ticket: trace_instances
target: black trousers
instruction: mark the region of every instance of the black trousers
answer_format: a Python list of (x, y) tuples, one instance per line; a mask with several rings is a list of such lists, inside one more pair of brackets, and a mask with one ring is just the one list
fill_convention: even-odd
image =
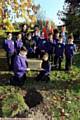
[(10, 84), (16, 86), (23, 86), (25, 82), (26, 78), (26, 74), (25, 74), (20, 78), (16, 76), (16, 75), (11, 78), (10, 80)]
[(61, 69), (61, 65), (63, 58), (64, 57), (58, 56), (55, 55), (54, 58), (54, 62), (55, 68)]
[(44, 81), (48, 82), (50, 80), (49, 75), (48, 73), (46, 76), (44, 71), (41, 71), (37, 77), (36, 78), (37, 81)]
[(73, 56), (66, 56), (66, 61), (65, 66), (65, 70), (70, 70), (72, 66), (73, 60)]
[(49, 60), (53, 65), (54, 55), (53, 53), (52, 53), (48, 53), (49, 55)]
[(13, 70), (13, 66), (14, 60), (15, 55), (11, 53), (6, 53), (7, 58), (7, 62), (9, 70)]

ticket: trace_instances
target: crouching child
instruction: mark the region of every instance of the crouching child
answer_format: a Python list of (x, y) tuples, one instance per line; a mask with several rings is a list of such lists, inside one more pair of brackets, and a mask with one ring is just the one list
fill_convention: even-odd
[(51, 66), (48, 60), (48, 56), (49, 57), (47, 53), (46, 52), (43, 56), (42, 61), (42, 65), (41, 66), (42, 70), (39, 74), (36, 79), (38, 81), (44, 81), (48, 82), (50, 80), (49, 75), (51, 70)]
[(14, 75), (13, 79), (12, 77), (10, 81), (11, 85), (21, 86), (24, 85), (26, 78), (26, 73), (28, 69), (29, 71), (27, 60), (27, 56), (26, 58), (27, 54), (27, 49), (24, 47), (23, 46), (20, 50), (19, 54), (17, 55), (16, 56), (14, 60), (14, 64), (13, 68), (15, 69), (13, 69)]

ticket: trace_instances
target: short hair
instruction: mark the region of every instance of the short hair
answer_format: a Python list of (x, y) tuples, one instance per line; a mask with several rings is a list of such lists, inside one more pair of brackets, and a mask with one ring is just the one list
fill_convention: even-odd
[(73, 39), (73, 35), (69, 35), (68, 38), (69, 39)]
[(27, 50), (25, 46), (22, 46), (20, 50), (21, 51), (27, 52)]
[(58, 29), (54, 29), (54, 34), (58, 34), (59, 33)]
[(44, 57), (49, 57), (48, 53), (46, 53), (48, 52), (44, 53), (43, 57), (46, 56)]

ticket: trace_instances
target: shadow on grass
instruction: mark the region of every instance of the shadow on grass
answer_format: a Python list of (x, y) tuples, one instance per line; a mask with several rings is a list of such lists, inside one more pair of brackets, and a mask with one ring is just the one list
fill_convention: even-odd
[(0, 71), (8, 71), (7, 60), (6, 58), (0, 58)]
[[(53, 90), (51, 89), (56, 90), (61, 90), (65, 91), (66, 89), (73, 90), (76, 92), (78, 92), (80, 89), (80, 80), (68, 80), (70, 81), (66, 80), (55, 80), (51, 81), (51, 80), (47, 82), (49, 83), (47, 83), (44, 81), (36, 81), (36, 77), (27, 77), (26, 82), (25, 80), (25, 84), (20, 88), (27, 90), (28, 89), (36, 88), (38, 90), (47, 90), (45, 91), (49, 90)], [(5, 75), (6, 74), (2, 75), (2, 77), (0, 74), (0, 86), (2, 86), (6, 85), (6, 86), (11, 84), (9, 84), (10, 78), (13, 76), (11, 74)]]

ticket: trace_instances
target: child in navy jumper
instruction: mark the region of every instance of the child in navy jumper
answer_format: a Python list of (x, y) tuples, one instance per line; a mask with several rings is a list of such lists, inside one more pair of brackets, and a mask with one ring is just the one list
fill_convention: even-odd
[(68, 38), (68, 42), (65, 46), (65, 59), (66, 57), (65, 70), (69, 71), (67, 70), (71, 70), (73, 60), (74, 52), (76, 51), (76, 47), (74, 43), (73, 42), (74, 40), (72, 35), (71, 34)]
[(50, 80), (49, 79), (49, 75), (51, 70), (51, 66), (48, 60), (48, 53), (46, 53), (43, 55), (43, 59), (41, 68), (44, 69), (38, 74), (40, 75), (38, 75), (36, 80), (39, 81), (39, 80), (44, 81)]
[(28, 69), (28, 65), (26, 55), (27, 55), (27, 51), (25, 47), (23, 47), (20, 49), (20, 53), (17, 55), (16, 56), (14, 60), (14, 67), (13, 65), (14, 70), (13, 68), (14, 76), (11, 80), (12, 81), (10, 81), (12, 85), (16, 85), (20, 86), (24, 85), (24, 84), (26, 77), (26, 72)]
[(27, 35), (26, 43), (26, 47), (28, 50), (28, 57), (30, 58), (34, 58), (35, 56), (36, 48), (36, 44), (32, 37), (32, 35), (33, 34), (29, 33)]
[(22, 32), (21, 30), (22, 36), (22, 40), (25, 47), (26, 35), (26, 34), (28, 30), (28, 27), (25, 23), (22, 28)]
[(46, 41), (46, 51), (49, 55), (49, 62), (50, 60), (52, 64), (53, 63), (53, 59), (54, 49), (53, 38), (53, 34), (51, 33), (50, 32), (48, 36), (49, 36), (47, 43)]
[(13, 63), (14, 55), (15, 48), (14, 45), (14, 41), (12, 39), (12, 33), (9, 33), (7, 38), (4, 42), (4, 46), (6, 53), (7, 57), (7, 61), (9, 69), (10, 70), (12, 70)]
[(44, 32), (41, 32), (41, 35), (39, 39), (38, 45), (38, 49), (40, 57), (41, 59), (46, 51), (46, 43), (47, 41), (44, 36)]
[(63, 59), (63, 55), (65, 46), (64, 47), (63, 40), (63, 39), (61, 35), (59, 35), (59, 39), (57, 44), (55, 46), (54, 55), (55, 53), (54, 59), (54, 63), (56, 69), (57, 67), (60, 71), (61, 67), (61, 63)]
[(59, 38), (59, 33), (57, 29), (54, 30), (53, 39), (53, 43), (55, 46), (58, 42)]
[(17, 41), (16, 39), (15, 44), (16, 53), (18, 54), (20, 50), (23, 45), (22, 39), (22, 35), (19, 33), (17, 37)]

